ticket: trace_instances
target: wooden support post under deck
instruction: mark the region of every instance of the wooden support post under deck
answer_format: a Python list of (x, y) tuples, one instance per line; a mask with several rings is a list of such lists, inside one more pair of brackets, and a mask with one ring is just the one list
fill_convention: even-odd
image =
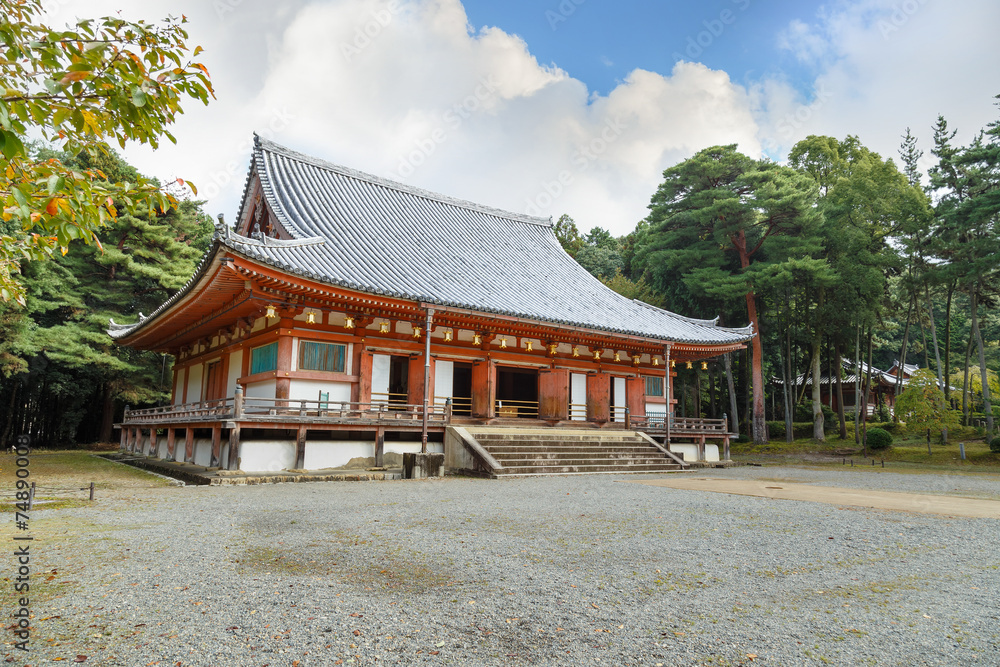
[(227, 469), (234, 471), (239, 468), (240, 432), (240, 426), (237, 422), (230, 430), (229, 437), (229, 448)]
[(376, 431), (375, 452), (375, 467), (382, 467), (384, 464), (384, 444), (385, 440), (384, 433), (384, 429), (378, 427)]
[(138, 453), (138, 444), (140, 436), (140, 429), (137, 427), (131, 429), (131, 445), (130, 450), (133, 454)]
[(701, 435), (698, 439), (698, 449), (697, 447), (699, 461), (706, 461), (705, 444), (705, 436)]
[(126, 451), (127, 443), (127, 431), (129, 430), (122, 426), (120, 434), (120, 451)]
[(210, 467), (221, 467), (221, 426), (212, 426), (212, 445), (210, 463)]
[(167, 428), (167, 455), (168, 459), (175, 460), (175, 428)]
[(157, 429), (154, 427), (150, 429), (150, 455), (158, 458), (157, 433)]
[(305, 425), (300, 425), (297, 430), (295, 468), (300, 470), (304, 469), (305, 463), (305, 452), (307, 428)]
[[(723, 445), (724, 450), (723, 461), (731, 461), (730, 448), (730, 439), (728, 435), (724, 436)], [(728, 428), (728, 425), (725, 426)]]
[(193, 462), (194, 458), (194, 429), (190, 427), (186, 428), (185, 441), (185, 447), (184, 462)]

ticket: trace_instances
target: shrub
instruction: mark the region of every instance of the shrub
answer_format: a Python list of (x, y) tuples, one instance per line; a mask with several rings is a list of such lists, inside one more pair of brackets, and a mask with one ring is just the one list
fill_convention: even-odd
[[(813, 410), (811, 400), (796, 406), (794, 413), (795, 422), (813, 422)], [(828, 425), (837, 419), (836, 414), (828, 405), (822, 404), (821, 408), (824, 416), (825, 425)]]
[(989, 443), (991, 453), (992, 452), (996, 452), (1000, 453), (1000, 436), (993, 438)]
[(881, 428), (870, 428), (867, 432), (867, 439), (868, 447), (873, 450), (880, 450), (885, 449), (891, 446), (893, 439), (891, 434), (887, 431)]
[(751, 438), (745, 434), (741, 434), (738, 436), (737, 441), (739, 443), (747, 443), (751, 442)]

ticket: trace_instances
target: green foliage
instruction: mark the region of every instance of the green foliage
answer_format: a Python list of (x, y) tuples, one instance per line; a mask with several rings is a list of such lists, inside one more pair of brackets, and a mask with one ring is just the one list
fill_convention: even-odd
[(951, 409), (946, 400), (943, 391), (938, 387), (936, 375), (927, 369), (922, 369), (911, 375), (906, 388), (896, 401), (896, 414), (906, 425), (908, 429), (919, 431), (929, 429), (936, 431), (957, 426), (959, 422), (958, 414)]
[(990, 451), (1000, 453), (1000, 437), (994, 437), (989, 443)]
[[(793, 439), (804, 439), (813, 437), (814, 425), (812, 421), (806, 422), (793, 422)], [(785, 421), (767, 421), (767, 427), (770, 438), (775, 439), (784, 439), (787, 432)], [(828, 421), (825, 425), (826, 430), (832, 430), (835, 425)]]
[(633, 281), (624, 276), (619, 268), (611, 279), (601, 278), (601, 281), (611, 289), (620, 294), (630, 299), (636, 299), (652, 305), (658, 306), (661, 300), (660, 296), (647, 284), (644, 278), (641, 278), (637, 281)]
[(596, 277), (609, 280), (622, 271), (623, 265), (622, 257), (618, 251), (610, 248), (590, 245), (585, 245), (576, 253), (575, 258), (579, 264)]
[[(22, 260), (49, 259), (57, 248), (64, 256), (74, 239), (101, 247), (97, 232), (115, 220), (121, 209), (132, 214), (162, 212), (176, 204), (176, 199), (157, 184), (145, 179), (116, 181), (97, 166), (69, 165), (55, 158), (37, 158), (28, 148), (29, 136), (58, 143), (62, 151), (73, 156), (83, 151), (99, 162), (111, 141), (124, 147), (126, 140), (156, 146), (162, 136), (174, 141), (167, 128), (182, 111), (181, 102), (184, 96), (207, 103), (212, 89), (205, 66), (189, 60), (185, 19), (166, 19), (162, 24), (134, 23), (115, 17), (82, 20), (65, 30), (54, 30), (41, 24), (42, 0), (0, 0), (3, 11), (0, 34), (5, 56), (0, 61), (3, 104), (0, 108), (0, 149), (4, 157), (4, 168), (0, 174), (0, 191), (5, 225), (0, 236), (0, 301), (15, 300), (24, 304), (24, 288), (17, 276)], [(196, 56), (201, 49), (197, 46), (189, 56)]]
[(867, 444), (869, 449), (874, 450), (881, 450), (889, 448), (892, 444), (893, 438), (891, 434), (882, 428), (869, 428), (867, 432)]
[[(44, 262), (27, 262), (23, 268), (27, 291), (26, 306), (15, 310), (12, 304), (0, 305), (0, 329), (11, 317), (18, 319), (9, 327), (10, 337), (0, 340), (0, 370), (10, 379), (0, 381), (0, 404), (13, 405), (15, 414), (0, 414), (0, 425), (9, 419), (36, 424), (35, 435), (40, 441), (52, 444), (110, 437), (110, 417), (126, 402), (134, 406), (162, 401), (168, 396), (170, 369), (162, 355), (117, 346), (105, 331), (111, 317), (135, 319), (140, 312), (149, 314), (189, 280), (212, 235), (212, 223), (195, 202), (185, 201), (164, 213), (119, 216), (104, 229), (104, 249), (84, 245), (79, 251)], [(135, 171), (111, 151), (105, 159), (104, 168), (116, 173)], [(86, 153), (76, 157), (60, 154), (56, 158), (73, 168), (90, 157)]]
[(584, 245), (584, 241), (580, 234), (575, 222), (568, 214), (563, 214), (553, 225), (553, 230), (562, 247), (570, 256), (575, 257), (577, 253)]
[[(795, 405), (794, 417), (794, 421), (799, 422), (806, 422), (813, 423), (813, 411), (812, 404), (804, 404)], [(833, 410), (828, 405), (824, 404), (821, 406), (824, 417), (825, 424), (830, 425), (836, 416)]]

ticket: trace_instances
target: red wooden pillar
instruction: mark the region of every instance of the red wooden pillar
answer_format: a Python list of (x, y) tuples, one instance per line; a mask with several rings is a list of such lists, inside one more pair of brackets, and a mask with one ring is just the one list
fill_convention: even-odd
[(539, 418), (550, 420), (564, 420), (568, 418), (569, 406), (569, 371), (565, 369), (540, 369), (538, 380), (539, 406)]
[(292, 356), (293, 340), (290, 329), (279, 328), (279, 332), (277, 354), (277, 369), (276, 392), (275, 397), (279, 399), (287, 399), (290, 394), (290, 386), (291, 380), (289, 375), (292, 370)]
[(364, 351), (361, 353), (358, 374), (359, 377), (357, 402), (364, 404), (371, 404), (372, 386), (373, 362), (373, 354), (369, 351)]
[(220, 398), (226, 398), (229, 394), (228, 381), (230, 370), (230, 362), (231, 352), (223, 350), (221, 367), (216, 396)]
[(491, 360), (481, 360), (473, 362), (471, 382), (472, 386), (472, 416), (480, 418), (492, 418), (495, 413), (495, 403), (494, 399), (496, 370), (495, 365)]
[(169, 459), (175, 459), (175, 428), (167, 428), (167, 454)]
[(229, 437), (229, 449), (227, 467), (230, 470), (238, 470), (240, 462), (240, 426), (237, 422), (230, 430)]
[[(358, 377), (360, 381), (352, 383), (351, 392), (351, 401), (356, 403), (361, 401), (361, 389), (364, 375), (362, 366), (363, 366), (362, 360), (365, 355), (364, 350), (364, 340), (362, 337), (360, 341), (353, 344), (353, 354), (350, 372), (353, 375)], [(368, 385), (370, 394), (370, 384), (371, 370), (369, 361)]]
[(157, 435), (157, 430), (155, 427), (150, 429), (150, 455), (158, 458)]
[(126, 451), (127, 445), (127, 429), (123, 427), (120, 430), (120, 451)]
[(194, 429), (190, 427), (186, 428), (185, 443), (185, 449), (184, 462), (194, 462)]
[(626, 379), (626, 405), (632, 417), (640, 417), (645, 416), (645, 381), (643, 377), (640, 376)]
[(212, 445), (210, 463), (210, 467), (221, 467), (221, 426), (212, 426)]
[(304, 469), (306, 438), (307, 430), (305, 425), (300, 425), (297, 429), (295, 467), (300, 470)]
[[(424, 381), (425, 369), (423, 356), (414, 355), (409, 358), (408, 366), (407, 391), (408, 389), (407, 403), (411, 405), (422, 405), (424, 397)], [(430, 359), (431, 367), (429, 382), (428, 395), (429, 405), (433, 406), (434, 400), (434, 367), (435, 359)]]
[(587, 377), (587, 420), (605, 424), (610, 418), (610, 400), (611, 378), (609, 374), (601, 372), (588, 372)]

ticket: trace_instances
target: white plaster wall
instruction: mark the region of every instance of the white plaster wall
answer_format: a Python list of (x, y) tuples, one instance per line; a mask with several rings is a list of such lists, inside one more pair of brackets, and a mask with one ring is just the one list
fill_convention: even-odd
[(304, 466), (308, 470), (316, 470), (328, 468), (337, 468), (346, 465), (351, 459), (361, 457), (375, 457), (374, 441), (327, 441), (318, 440), (306, 442)]
[[(293, 399), (315, 401), (319, 400), (319, 391), (329, 392), (329, 401), (348, 403), (351, 397), (351, 382), (334, 382), (319, 380), (303, 380), (293, 379), (290, 383), (289, 397)], [(316, 409), (316, 404), (307, 404), (307, 409)]]
[(570, 404), (580, 404), (579, 412), (571, 417), (573, 420), (586, 421), (586, 374), (578, 373), (572, 373), (570, 384)]
[(184, 382), (186, 381), (186, 369), (180, 369), (175, 373), (174, 386), (174, 397), (173, 404), (177, 405), (182, 403)]
[(194, 457), (193, 464), (208, 467), (211, 462), (211, 451), (212, 443), (211, 438), (196, 438), (194, 441)]
[[(419, 453), (421, 449), (421, 442), (392, 442), (386, 441), (384, 444), (384, 453)], [(429, 453), (444, 453), (444, 443), (428, 442), (427, 449)]]
[(299, 337), (293, 337), (292, 341), (291, 368), (295, 370), (299, 370), (298, 365), (298, 359)]
[[(377, 397), (384, 402), (385, 396), (388, 392), (389, 387), (390, 359), (390, 355), (375, 354), (373, 357), (371, 390), (373, 395), (382, 395)], [(377, 402), (374, 398), (372, 402)]]
[[(669, 447), (670, 451), (674, 453), (683, 453), (685, 461), (698, 461), (698, 452), (697, 445), (692, 443), (671, 443)], [(705, 443), (705, 461), (714, 462), (720, 461), (719, 449), (718, 445)]]
[(192, 403), (201, 401), (203, 365), (198, 364), (187, 367), (187, 402)]
[(276, 472), (293, 468), (295, 464), (295, 444), (294, 440), (276, 441), (253, 440), (241, 442), (239, 469), (248, 472)]
[(647, 401), (645, 404), (645, 412), (647, 416), (654, 416), (661, 419), (665, 417), (666, 409), (666, 404), (662, 403), (652, 403)]
[(242, 372), (242, 365), (244, 350), (238, 350), (231, 353), (229, 359), (229, 371), (227, 379), (226, 392), (225, 396), (230, 397), (235, 395), (235, 391), (237, 387), (237, 381)]
[(345, 373), (350, 374), (354, 373), (353, 364), (353, 349), (354, 345), (354, 343), (347, 344), (346, 352), (345, 365)]
[[(161, 459), (166, 459), (168, 455), (168, 448), (166, 432), (158, 435), (157, 451), (156, 456)], [(175, 438), (175, 448), (176, 446), (176, 436)]]
[(276, 390), (276, 381), (272, 379), (248, 384), (246, 388), (245, 396), (259, 398), (275, 398)]
[(434, 392), (436, 405), (445, 405), (447, 398), (453, 397), (454, 363), (453, 361), (437, 359), (435, 363)]
[(698, 460), (698, 454), (697, 445), (689, 443), (672, 443), (668, 446), (670, 451), (676, 454), (682, 454), (685, 461), (689, 462)]

